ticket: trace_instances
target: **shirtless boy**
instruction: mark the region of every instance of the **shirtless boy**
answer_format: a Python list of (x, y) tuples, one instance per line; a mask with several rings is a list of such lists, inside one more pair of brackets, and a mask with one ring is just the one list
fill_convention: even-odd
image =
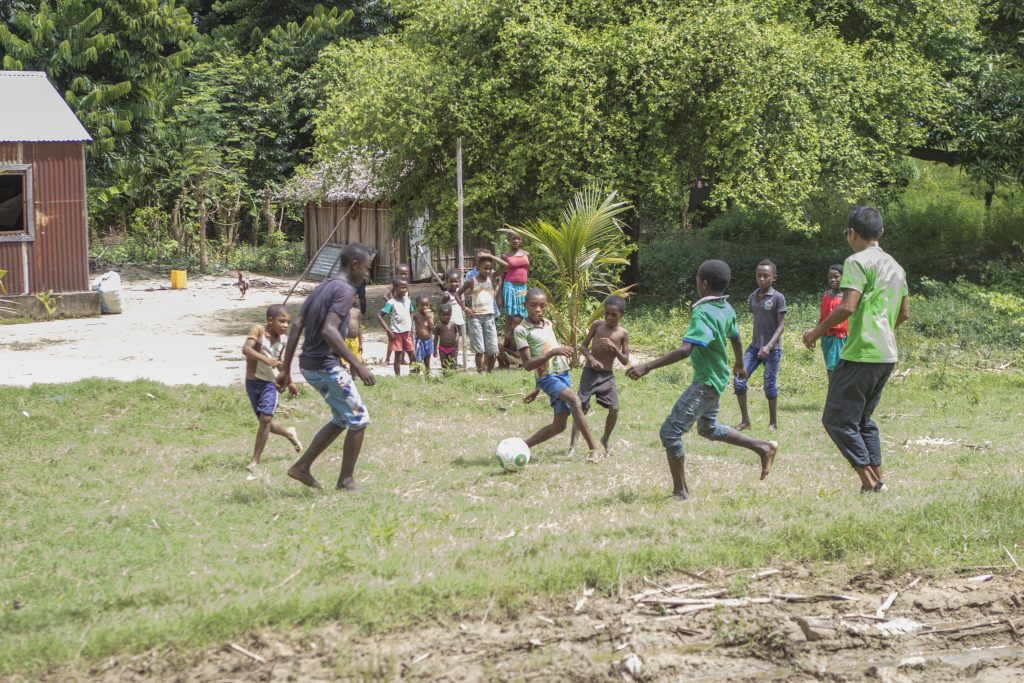
[(449, 303), (442, 303), (439, 309), (439, 322), (433, 327), (434, 355), (439, 357), (442, 370), (452, 370), (456, 368), (460, 329), (453, 319), (453, 305)]
[(429, 375), (431, 357), (435, 355), (435, 346), (433, 337), (434, 317), (429, 297), (423, 293), (417, 297), (415, 310), (413, 314), (413, 322), (415, 333), (415, 340), (414, 345), (416, 361), (423, 364), (425, 372)]
[[(591, 325), (582, 344), (581, 351), (587, 362), (583, 367), (578, 393), (584, 412), (589, 412), (590, 398), (595, 397), (597, 404), (608, 410), (603, 434), (600, 440), (606, 455), (610, 455), (609, 443), (611, 434), (617, 421), (619, 406), (617, 386), (612, 369), (616, 360), (625, 365), (629, 365), (629, 333), (619, 322), (626, 312), (626, 302), (621, 296), (609, 296), (604, 303), (604, 317)], [(573, 452), (578, 431), (574, 423), (570, 447)]]

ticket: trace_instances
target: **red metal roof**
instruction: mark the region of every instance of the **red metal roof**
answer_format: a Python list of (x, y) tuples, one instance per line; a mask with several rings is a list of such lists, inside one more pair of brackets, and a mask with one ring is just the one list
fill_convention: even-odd
[(43, 72), (13, 71), (0, 71), (0, 142), (91, 142), (91, 137)]

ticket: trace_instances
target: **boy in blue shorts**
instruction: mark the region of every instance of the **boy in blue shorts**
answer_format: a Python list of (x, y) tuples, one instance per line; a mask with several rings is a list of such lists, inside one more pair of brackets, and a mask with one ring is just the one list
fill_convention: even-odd
[[(369, 416), (352, 376), (357, 375), (367, 387), (375, 384), (375, 378), (345, 342), (350, 311), (357, 296), (355, 286), (366, 280), (374, 253), (361, 243), (351, 243), (345, 247), (340, 257), (341, 269), (336, 277), (326, 280), (316, 287), (303, 304), (293, 334), (289, 339), (276, 384), (281, 389), (291, 384), (290, 368), (301, 333), (306, 335), (299, 361), (300, 370), (309, 384), (320, 393), (331, 409), (332, 419), (319, 430), (304, 453), (288, 470), (288, 476), (309, 487), (320, 488), (320, 484), (311, 474), (311, 466), (344, 430), (348, 430), (344, 443), (342, 464), (336, 488), (340, 490), (357, 490), (354, 469), (360, 453)], [(348, 370), (342, 367), (340, 359), (345, 360)]]
[[(288, 340), (287, 332), (290, 321), (290, 315), (285, 305), (275, 304), (267, 308), (266, 315), (266, 325), (253, 325), (246, 339), (242, 351), (246, 361), (246, 371), (245, 388), (259, 423), (253, 453), (247, 468), (250, 473), (250, 479), (254, 478), (264, 449), (271, 433), (285, 437), (292, 445), (296, 452), (301, 452), (301, 446), (294, 427), (284, 428), (273, 420), (278, 400), (275, 372), (282, 366), (280, 358)], [(288, 383), (287, 388), (293, 397), (297, 394), (296, 386)]]
[(527, 292), (525, 302), (527, 317), (515, 328), (514, 339), (524, 370), (537, 372), (536, 387), (549, 396), (554, 413), (552, 422), (524, 440), (531, 449), (565, 430), (569, 414), (573, 417), (574, 425), (582, 434), (589, 447), (588, 463), (597, 462), (595, 444), (585, 417), (580, 399), (572, 389), (569, 374), (569, 360), (573, 355), (572, 349), (560, 345), (555, 336), (552, 322), (543, 318), (549, 301), (540, 288), (533, 288)]
[[(693, 367), (693, 381), (680, 397), (661, 427), (660, 437), (667, 454), (670, 471), (673, 481), (673, 498), (682, 501), (690, 498), (684, 472), (685, 458), (681, 436), (689, 431), (696, 421), (701, 437), (742, 447), (757, 453), (760, 459), (762, 481), (770, 473), (778, 448), (777, 442), (756, 440), (716, 421), (720, 397), (728, 386), (732, 375), (744, 378), (743, 355), (734, 309), (727, 303), (724, 292), (731, 278), (729, 266), (722, 260), (704, 261), (698, 270), (696, 282), (699, 299), (692, 307), (690, 323), (678, 348), (658, 358), (628, 369), (626, 375), (635, 381), (654, 369), (675, 363), (690, 357)], [(727, 340), (735, 359), (731, 372), (727, 355)]]
[(753, 331), (751, 343), (743, 355), (745, 377), (737, 376), (734, 381), (734, 388), (741, 414), (741, 422), (734, 428), (738, 431), (744, 431), (751, 426), (747, 405), (747, 379), (763, 363), (763, 387), (769, 409), (769, 430), (776, 430), (778, 425), (777, 406), (777, 379), (782, 352), (781, 339), (784, 329), (784, 319), (787, 308), (785, 297), (773, 287), (777, 277), (777, 268), (771, 260), (763, 260), (757, 265), (755, 275), (758, 286), (748, 297), (748, 304), (753, 320)]
[(880, 400), (883, 389), (898, 359), (895, 330), (909, 319), (908, 292), (905, 270), (880, 248), (879, 241), (884, 231), (881, 214), (874, 208), (859, 205), (850, 211), (844, 234), (854, 253), (845, 260), (840, 286), (842, 299), (838, 306), (814, 328), (804, 332), (803, 341), (809, 349), (828, 331), (844, 321), (849, 321), (847, 341), (840, 354), (840, 361), (831, 375), (822, 420), (826, 432), (860, 477), (862, 493), (883, 492), (888, 489), (883, 479), (880, 430), (871, 417)]

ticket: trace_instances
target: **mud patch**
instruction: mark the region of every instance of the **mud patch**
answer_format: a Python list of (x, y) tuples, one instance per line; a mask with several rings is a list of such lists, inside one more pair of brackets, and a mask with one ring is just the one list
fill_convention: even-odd
[(486, 614), (371, 637), (361, 636), (337, 622), (303, 631), (262, 630), (200, 653), (154, 651), (138, 656), (111, 659), (88, 670), (62, 669), (48, 673), (42, 680), (151, 681), (273, 681), (374, 680), (485, 681), (760, 681), (793, 680), (850, 681), (1011, 681), (1024, 679), (1024, 582), (1020, 576), (959, 577), (936, 580), (912, 576), (887, 579), (871, 575), (843, 576), (837, 568), (815, 571), (798, 565), (755, 572), (709, 572), (649, 581), (617, 596), (601, 596), (583, 588), (574, 599), (497, 623)]

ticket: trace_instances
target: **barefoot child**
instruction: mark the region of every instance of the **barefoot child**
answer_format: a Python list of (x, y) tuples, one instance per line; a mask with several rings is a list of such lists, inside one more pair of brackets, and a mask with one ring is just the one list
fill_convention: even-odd
[[(692, 307), (690, 323), (678, 348), (654, 360), (629, 368), (626, 375), (632, 379), (639, 379), (654, 369), (669, 365), (690, 357), (693, 367), (693, 381), (680, 397), (661, 427), (660, 437), (667, 453), (670, 472), (673, 480), (673, 498), (684, 501), (690, 498), (685, 476), (685, 457), (681, 437), (697, 422), (698, 433), (704, 438), (742, 447), (757, 453), (760, 459), (762, 481), (770, 473), (779, 445), (773, 441), (755, 440), (716, 421), (720, 397), (727, 387), (732, 374), (743, 378), (742, 348), (733, 308), (728, 304), (724, 293), (731, 276), (730, 269), (723, 260), (704, 261), (698, 270), (696, 282), (699, 299)], [(735, 359), (731, 373), (728, 361), (727, 339)]]
[[(466, 316), (471, 348), (475, 355), (477, 373), (490, 372), (494, 369), (496, 356), (498, 352), (497, 333), (495, 323), (495, 286), (493, 280), (495, 257), (482, 250), (477, 260), (476, 275), (465, 281), (456, 293), (456, 297)], [(471, 295), (472, 307), (467, 307), (462, 298), (467, 294)]]
[(515, 330), (514, 337), (525, 371), (537, 370), (536, 388), (548, 394), (554, 414), (551, 424), (543, 427), (525, 440), (530, 449), (564, 431), (569, 415), (573, 417), (574, 427), (582, 433), (589, 449), (588, 462), (596, 462), (596, 447), (586, 420), (579, 397), (571, 388), (568, 359), (573, 355), (572, 349), (560, 345), (555, 336), (552, 322), (544, 318), (548, 300), (542, 289), (534, 288), (527, 292), (525, 306), (528, 315)]
[(342, 252), (340, 274), (317, 285), (303, 304), (293, 335), (289, 338), (277, 383), (280, 389), (291, 384), (290, 367), (301, 333), (306, 335), (299, 363), (302, 374), (310, 385), (320, 393), (331, 409), (332, 419), (319, 430), (303, 455), (288, 469), (288, 476), (310, 487), (320, 488), (320, 483), (311, 475), (311, 467), (324, 450), (329, 447), (342, 432), (349, 429), (344, 442), (342, 463), (336, 488), (340, 490), (353, 490), (358, 488), (354, 478), (354, 472), (370, 417), (352, 377), (340, 364), (341, 359), (368, 387), (375, 383), (374, 376), (351, 351), (344, 340), (347, 335), (348, 315), (357, 296), (354, 286), (366, 280), (374, 254), (365, 245), (350, 242)]
[(399, 377), (404, 353), (412, 354), (414, 349), (411, 337), (412, 323), (412, 308), (408, 298), (408, 282), (396, 278), (392, 280), (392, 296), (378, 313), (377, 317), (389, 340), (388, 351), (394, 351), (394, 374)]
[[(848, 334), (848, 322), (845, 320), (839, 324), (827, 330), (821, 338), (821, 347), (827, 373), (830, 379), (840, 360), (840, 356)], [(830, 265), (827, 275), (828, 290), (822, 296), (819, 323), (825, 320), (839, 305), (842, 299), (840, 284), (843, 274), (843, 266), (839, 264)]]
[(415, 344), (415, 355), (416, 361), (423, 364), (425, 372), (429, 375), (431, 357), (435, 355), (435, 348), (433, 335), (434, 319), (429, 297), (424, 294), (417, 297), (415, 310), (413, 316), (416, 337)]
[[(395, 266), (392, 282), (394, 279), (403, 280), (407, 283), (410, 281), (410, 276), (411, 270), (408, 264), (401, 263)], [(390, 364), (392, 356), (392, 349), (389, 344), (386, 351), (385, 365)], [(390, 286), (385, 296), (385, 301), (396, 297), (393, 286)], [(405, 298), (407, 299), (406, 303), (411, 307), (411, 301), (407, 293)], [(400, 362), (405, 363), (404, 355), (400, 355)], [(411, 354), (409, 360), (411, 363)]]
[(747, 405), (747, 379), (763, 363), (763, 386), (769, 409), (769, 430), (776, 430), (778, 425), (777, 410), (777, 379), (782, 351), (780, 340), (784, 330), (784, 319), (787, 308), (785, 297), (773, 287), (777, 277), (777, 268), (771, 260), (763, 260), (757, 266), (755, 276), (759, 287), (748, 296), (748, 304), (753, 317), (753, 334), (751, 343), (743, 355), (745, 377), (737, 376), (734, 381), (734, 388), (741, 413), (741, 420), (735, 429), (740, 432), (751, 426)]
[[(276, 303), (267, 309), (265, 326), (256, 325), (250, 331), (245, 341), (242, 352), (246, 360), (246, 373), (245, 386), (250, 402), (259, 422), (253, 453), (247, 468), (251, 474), (255, 474), (270, 433), (286, 437), (297, 452), (301, 452), (301, 446), (294, 427), (284, 428), (272, 419), (277, 406), (278, 392), (275, 382), (275, 371), (282, 367), (281, 356), (288, 342), (287, 331), (290, 321), (290, 314), (285, 306)], [(292, 396), (297, 395), (297, 388), (289, 382), (287, 388)]]
[[(609, 444), (611, 433), (617, 421), (619, 406), (617, 386), (612, 369), (616, 360), (625, 365), (629, 365), (629, 332), (619, 324), (626, 309), (626, 301), (620, 296), (609, 296), (604, 303), (604, 319), (593, 322), (583, 341), (581, 350), (587, 362), (582, 371), (578, 393), (584, 412), (589, 412), (590, 397), (596, 398), (597, 404), (608, 410), (604, 430), (600, 441), (606, 455), (610, 455)], [(574, 449), (577, 431), (574, 424), (570, 449)]]
[(845, 236), (854, 253), (846, 259), (841, 282), (842, 298), (840, 303), (823, 321), (803, 335), (804, 344), (811, 349), (819, 338), (843, 321), (849, 320), (849, 335), (841, 353), (841, 359), (831, 376), (822, 421), (825, 431), (860, 477), (862, 493), (887, 491), (882, 472), (881, 436), (878, 427), (871, 418), (898, 357), (894, 330), (909, 319), (908, 292), (905, 270), (879, 247), (879, 241), (884, 232), (881, 214), (874, 208), (859, 205), (849, 212)]
[(458, 306), (450, 303), (442, 303), (439, 310), (439, 321), (434, 327), (433, 333), (434, 337), (435, 355), (439, 355), (442, 370), (452, 370), (456, 368), (460, 330), (453, 320), (453, 311)]

